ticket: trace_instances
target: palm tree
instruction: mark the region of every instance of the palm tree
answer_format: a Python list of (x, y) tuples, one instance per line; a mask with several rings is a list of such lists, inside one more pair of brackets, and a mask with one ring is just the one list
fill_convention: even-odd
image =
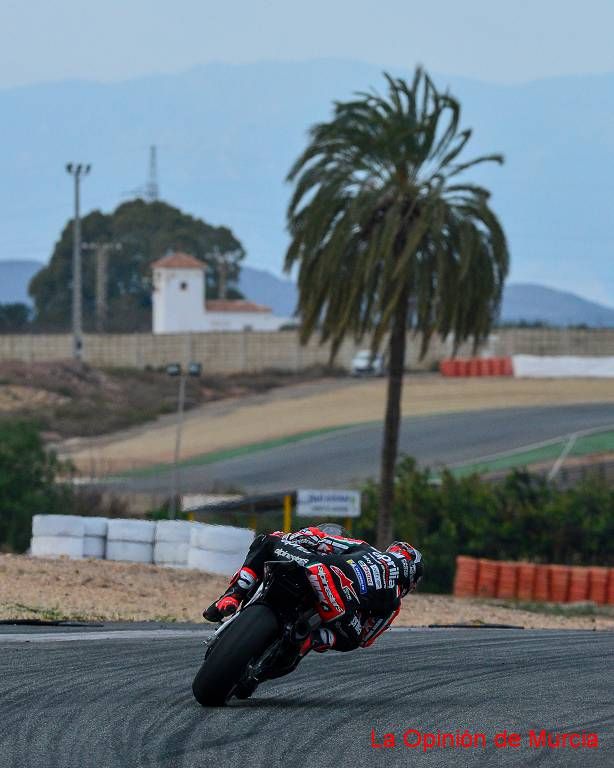
[(476, 346), (486, 337), (497, 312), (508, 267), (508, 252), (503, 229), (488, 204), (488, 190), (457, 178), (474, 165), (489, 161), (503, 163), (501, 155), (482, 156), (465, 162), (461, 157), (472, 131), (459, 129), (460, 104), (448, 94), (439, 93), (429, 76), (419, 67), (411, 84), (387, 75), (387, 98), (374, 93), (359, 93), (354, 101), (336, 103), (332, 120), (312, 126), (309, 144), (291, 169), (287, 180), (295, 183), (287, 215), (291, 241), (285, 259), (286, 272), (298, 265), (299, 310), (303, 344), (319, 327), (322, 343), (330, 342), (332, 359), (348, 334), (358, 341), (369, 335), (374, 353), (385, 342), (388, 346), (388, 387), (382, 453), (377, 545), (382, 546), (392, 538), (392, 513), (407, 329), (422, 334), (421, 356), (425, 355), (433, 333), (454, 337), (456, 347), (471, 336)]

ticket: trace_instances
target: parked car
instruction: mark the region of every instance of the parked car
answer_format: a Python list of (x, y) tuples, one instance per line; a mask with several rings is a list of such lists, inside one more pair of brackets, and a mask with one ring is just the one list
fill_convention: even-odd
[(353, 376), (381, 376), (385, 375), (385, 367), (383, 357), (378, 354), (374, 354), (369, 350), (361, 350), (353, 357), (351, 365), (351, 372)]

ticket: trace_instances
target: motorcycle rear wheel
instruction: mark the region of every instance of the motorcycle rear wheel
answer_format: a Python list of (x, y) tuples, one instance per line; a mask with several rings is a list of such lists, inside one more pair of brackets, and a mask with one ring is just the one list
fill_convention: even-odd
[(264, 605), (258, 604), (249, 607), (240, 614), (212, 645), (192, 684), (193, 696), (203, 706), (223, 706), (232, 694), (250, 662), (259, 658), (275, 639), (279, 632), (278, 620), (272, 610)]

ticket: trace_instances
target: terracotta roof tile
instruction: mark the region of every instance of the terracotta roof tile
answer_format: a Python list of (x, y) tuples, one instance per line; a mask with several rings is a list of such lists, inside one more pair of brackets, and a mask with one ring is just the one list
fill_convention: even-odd
[(167, 255), (162, 258), (157, 260), (150, 265), (154, 269), (158, 269), (162, 268), (171, 269), (206, 269), (206, 264), (193, 256), (182, 252), (175, 252)]
[(213, 312), (241, 312), (268, 313), (272, 312), (271, 308), (246, 300), (235, 300), (220, 299), (216, 300), (206, 300), (206, 310)]

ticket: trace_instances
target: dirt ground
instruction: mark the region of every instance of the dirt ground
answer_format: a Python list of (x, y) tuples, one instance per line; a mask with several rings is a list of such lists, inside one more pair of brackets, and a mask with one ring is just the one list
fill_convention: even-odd
[[(35, 419), (44, 431), (48, 440), (60, 440), (76, 436), (93, 437), (150, 422), (164, 414), (177, 412), (178, 379), (168, 376), (165, 371), (109, 368), (95, 368), (70, 361), (41, 362), (27, 363), (15, 361), (0, 361), (0, 420), (18, 417)], [(276, 387), (322, 377), (323, 368), (316, 367), (297, 373), (266, 371), (256, 374), (189, 377), (186, 383), (185, 410), (204, 404), (230, 398), (235, 399), (268, 391)]]
[[(200, 621), (203, 608), (210, 604), (225, 588), (228, 579), (191, 570), (166, 569), (153, 566), (92, 560), (74, 561), (65, 559), (47, 560), (7, 554), (0, 556), (0, 619), (59, 619), (144, 621)], [(510, 624), (530, 628), (614, 630), (614, 608), (595, 609), (589, 605), (572, 610), (553, 606), (540, 608), (536, 611), (521, 610), (511, 602), (462, 599), (439, 595), (417, 594), (406, 599), (396, 625), (403, 626), (467, 623), (477, 625), (487, 623)]]
[[(381, 420), (384, 413), (386, 382), (382, 380), (352, 380), (348, 378), (325, 380), (297, 386), (286, 386), (264, 394), (211, 404), (196, 408), (185, 416), (182, 440), (182, 459), (254, 443), (337, 426)], [(609, 381), (596, 379), (561, 379), (539, 380), (504, 378), (482, 378), (460, 379), (418, 374), (406, 376), (402, 407), (403, 415), (419, 415), (496, 408), (592, 402), (614, 402), (614, 388)], [(175, 444), (176, 427), (173, 417), (103, 439), (68, 441), (59, 446), (62, 455), (69, 456), (85, 474), (97, 475), (171, 461)]]

